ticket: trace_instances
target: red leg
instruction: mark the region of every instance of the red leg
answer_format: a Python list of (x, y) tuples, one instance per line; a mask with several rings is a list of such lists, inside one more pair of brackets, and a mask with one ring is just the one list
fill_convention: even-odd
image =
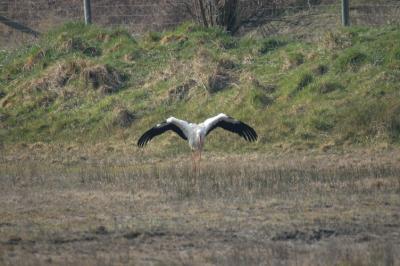
[(192, 151), (191, 155), (192, 161), (192, 171), (195, 172), (196, 170), (196, 165), (195, 156), (195, 152)]
[(199, 158), (198, 162), (199, 172), (200, 174), (201, 167), (200, 169), (201, 157), (201, 150), (199, 150)]

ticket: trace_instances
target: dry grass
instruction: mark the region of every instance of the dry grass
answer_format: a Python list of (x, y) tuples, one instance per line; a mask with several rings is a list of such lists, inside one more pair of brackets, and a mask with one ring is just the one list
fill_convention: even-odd
[(129, 164), (125, 162), (99, 163), (60, 164), (56, 163), (3, 161), (1, 165), (0, 194), (0, 264), (7, 265), (65, 264), (106, 265), (114, 264), (203, 265), (399, 265), (400, 237), (400, 169), (398, 165), (398, 151), (375, 157), (368, 153), (363, 156), (355, 152), (356, 158), (349, 154), (309, 155), (299, 154), (273, 156), (263, 155), (250, 155), (239, 157), (206, 156), (200, 175), (193, 174), (187, 161), (175, 159), (172, 164), (167, 161), (134, 163)]

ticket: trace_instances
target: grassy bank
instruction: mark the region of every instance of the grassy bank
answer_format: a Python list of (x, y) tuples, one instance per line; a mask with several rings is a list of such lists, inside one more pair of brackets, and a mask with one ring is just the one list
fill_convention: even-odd
[[(136, 40), (123, 30), (109, 30), (94, 26), (86, 27), (81, 24), (67, 24), (42, 37), (37, 43), (14, 51), (1, 51), (0, 56), (0, 138), (4, 146), (29, 145), (42, 141), (43, 145), (62, 144), (66, 146), (110, 142), (120, 145), (133, 144), (144, 130), (171, 115), (193, 121), (200, 121), (212, 115), (223, 112), (252, 124), (260, 134), (259, 143), (246, 145), (223, 132), (210, 135), (207, 150), (263, 151), (272, 147), (278, 149), (318, 149), (327, 150), (333, 147), (381, 145), (385, 147), (399, 144), (400, 136), (400, 30), (394, 26), (376, 29), (360, 28), (342, 29), (319, 36), (313, 42), (285, 37), (280, 38), (232, 37), (215, 28), (206, 29), (190, 24), (182, 25), (175, 30), (161, 33), (152, 32)], [(171, 134), (155, 140), (158, 145), (151, 145), (150, 150), (157, 153), (162, 149), (176, 154), (186, 149), (185, 144)]]

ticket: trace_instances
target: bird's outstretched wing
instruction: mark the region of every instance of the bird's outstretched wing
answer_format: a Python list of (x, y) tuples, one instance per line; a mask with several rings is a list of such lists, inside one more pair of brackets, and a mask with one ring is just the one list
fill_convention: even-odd
[(215, 129), (219, 127), (229, 131), (237, 134), (242, 137), (248, 141), (253, 142), (251, 141), (256, 141), (258, 137), (256, 132), (253, 128), (246, 124), (240, 121), (228, 116), (224, 114), (220, 114), (216, 116), (208, 119), (204, 122), (204, 124), (206, 128), (206, 135), (207, 135)]
[(137, 143), (138, 146), (141, 147), (145, 146), (147, 143), (155, 137), (169, 130), (171, 130), (178, 134), (179, 136), (185, 140), (187, 140), (187, 137), (181, 129), (176, 125), (172, 123), (169, 123), (165, 121), (165, 122), (158, 124), (144, 133), (139, 139)]

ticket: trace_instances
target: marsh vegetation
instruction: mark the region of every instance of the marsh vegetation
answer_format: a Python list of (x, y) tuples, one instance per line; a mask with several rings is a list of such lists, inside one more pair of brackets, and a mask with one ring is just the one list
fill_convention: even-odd
[(4, 161), (1, 166), (0, 193), (0, 263), (4, 265), (70, 264), (103, 265), (117, 264), (186, 265), (255, 265), (398, 265), (400, 230), (400, 182), (399, 153), (394, 151), (377, 154), (352, 153), (336, 154), (289, 154), (277, 156), (253, 154), (223, 157), (207, 154), (200, 175), (193, 175), (189, 162), (181, 158), (136, 164), (112, 162), (108, 164), (102, 163), (51, 164), (41, 161), (10, 162)]

